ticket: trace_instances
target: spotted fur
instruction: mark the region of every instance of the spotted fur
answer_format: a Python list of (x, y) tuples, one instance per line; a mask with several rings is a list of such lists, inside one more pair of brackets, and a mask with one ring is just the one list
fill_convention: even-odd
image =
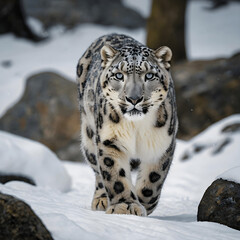
[[(175, 147), (175, 141), (178, 123), (173, 82), (169, 70), (172, 53), (168, 47), (162, 47), (154, 51), (148, 48), (130, 37), (123, 35), (111, 34), (99, 38), (91, 45), (80, 59), (77, 66), (77, 80), (81, 118), (82, 149), (87, 161), (94, 171), (96, 176), (95, 192), (92, 203), (92, 210), (103, 210), (107, 213), (128, 214), (143, 216), (151, 213), (157, 206), (162, 187), (171, 164)], [(131, 171), (134, 167), (138, 169), (138, 176), (135, 186), (131, 178)]]

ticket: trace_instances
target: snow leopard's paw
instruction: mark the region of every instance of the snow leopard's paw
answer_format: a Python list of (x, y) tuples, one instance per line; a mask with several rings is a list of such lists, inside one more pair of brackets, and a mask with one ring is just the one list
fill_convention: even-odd
[(140, 204), (138, 203), (128, 203), (122, 202), (124, 203), (120, 203), (113, 205), (109, 206), (106, 212), (108, 214), (130, 214), (140, 216), (147, 216), (145, 208)]
[(106, 194), (103, 194), (99, 197), (93, 198), (92, 203), (92, 210), (97, 211), (105, 211), (107, 209), (108, 205), (108, 200)]

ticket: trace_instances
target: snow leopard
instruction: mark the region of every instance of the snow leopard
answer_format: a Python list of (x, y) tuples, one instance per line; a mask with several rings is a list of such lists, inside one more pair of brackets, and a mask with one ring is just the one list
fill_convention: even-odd
[[(100, 37), (90, 45), (78, 62), (77, 67), (77, 81), (80, 111), (81, 133), (81, 149), (86, 160), (95, 173), (95, 189), (91, 206), (92, 210), (104, 211), (108, 214), (130, 214), (140, 216), (146, 216), (152, 213), (157, 206), (162, 188), (170, 167), (175, 149), (178, 124), (174, 86), (170, 71), (172, 52), (169, 47), (163, 46), (154, 51), (131, 37), (120, 34), (111, 34)], [(135, 169), (135, 179), (131, 178)]]

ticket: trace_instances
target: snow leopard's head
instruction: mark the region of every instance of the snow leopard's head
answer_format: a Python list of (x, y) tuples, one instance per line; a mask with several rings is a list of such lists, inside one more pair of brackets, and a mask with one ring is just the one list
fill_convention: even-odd
[(171, 50), (165, 46), (159, 48), (155, 51), (143, 46), (137, 46), (133, 45), (124, 47), (119, 50), (115, 49), (109, 45), (104, 45), (101, 50), (101, 53), (103, 72), (101, 76), (101, 84), (103, 91), (103, 93), (108, 100), (115, 108), (119, 109), (126, 118), (132, 120), (142, 119), (150, 110), (160, 106), (167, 96), (170, 79), (170, 75), (169, 71), (172, 54)]

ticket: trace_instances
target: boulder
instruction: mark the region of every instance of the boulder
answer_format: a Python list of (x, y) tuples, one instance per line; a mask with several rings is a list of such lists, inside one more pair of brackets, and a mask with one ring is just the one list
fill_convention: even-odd
[(198, 221), (204, 221), (215, 222), (226, 225), (230, 227), (235, 229), (240, 230), (240, 184), (234, 182), (221, 179), (216, 179), (211, 185), (205, 192), (201, 201), (198, 207), (198, 212), (197, 217)]
[(12, 196), (0, 193), (0, 239), (3, 240), (21, 240), (19, 239), (30, 240), (34, 239), (37, 240), (51, 240), (53, 239), (50, 233), (39, 218), (27, 204), (20, 200)]
[(146, 20), (137, 12), (133, 9), (128, 8), (123, 4), (121, 0), (100, 0), (76, 0), (72, 1), (66, 0), (40, 0), (36, 1), (28, 0), (23, 0), (23, 4), (27, 15), (34, 17), (41, 21), (45, 27), (47, 29), (56, 25), (62, 25), (68, 28), (72, 28), (79, 24), (86, 23), (92, 23), (104, 25), (111, 25), (120, 27), (131, 28), (139, 28), (145, 26)]
[[(57, 153), (60, 158), (64, 157), (65, 160), (81, 161), (82, 157), (80, 150), (79, 142), (80, 136), (80, 115), (78, 107), (77, 92), (77, 88), (75, 83), (53, 72), (44, 72), (32, 76), (27, 79), (25, 90), (21, 99), (11, 108), (7, 112), (0, 120), (0, 129), (5, 131), (41, 142)], [(70, 148), (70, 145), (79, 146), (78, 149), (74, 148)], [(63, 149), (71, 149), (68, 154)]]
[(173, 66), (173, 75), (175, 83), (179, 122), (179, 126), (178, 137), (187, 140), (199, 133), (212, 124), (226, 117), (239, 112), (240, 110), (240, 61), (240, 52), (230, 58), (213, 60), (201, 61), (184, 62), (174, 65)]

